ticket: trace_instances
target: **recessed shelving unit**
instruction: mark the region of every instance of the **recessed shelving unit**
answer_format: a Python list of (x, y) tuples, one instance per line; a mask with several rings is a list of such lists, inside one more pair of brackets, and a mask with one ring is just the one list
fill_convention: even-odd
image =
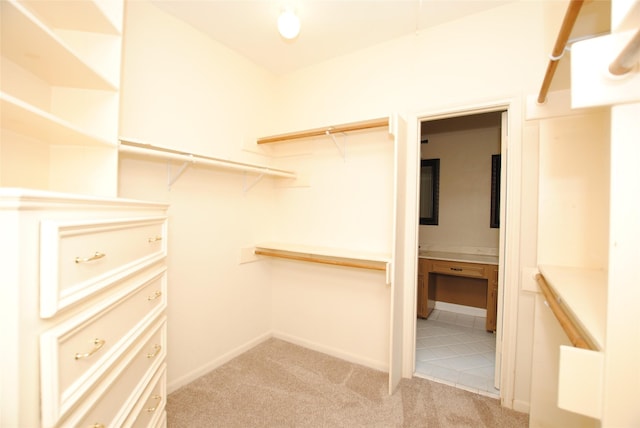
[[(117, 196), (117, 135), (119, 111), (119, 95), (124, 5), (122, 1), (89, 0), (66, 1), (3, 0), (0, 5), (1, 33), (2, 77), (0, 92), (0, 106), (2, 110), (2, 150), (0, 186), (25, 188), (110, 197)], [(32, 167), (27, 170), (16, 166), (29, 163)]]
[[(88, 89), (117, 90), (117, 84), (111, 81), (99, 71), (92, 68), (57, 34), (42, 22), (29, 10), (14, 0), (2, 0), (2, 55), (54, 86), (76, 87)], [(32, 2), (34, 6), (48, 2)], [(83, 23), (84, 19), (77, 21)]]

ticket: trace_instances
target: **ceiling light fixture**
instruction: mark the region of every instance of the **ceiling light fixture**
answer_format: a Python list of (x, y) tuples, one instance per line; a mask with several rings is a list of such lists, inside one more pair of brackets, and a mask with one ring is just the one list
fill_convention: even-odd
[(295, 13), (290, 9), (285, 9), (281, 14), (278, 19), (277, 23), (279, 32), (284, 39), (293, 39), (297, 37), (300, 31), (300, 23), (299, 19)]

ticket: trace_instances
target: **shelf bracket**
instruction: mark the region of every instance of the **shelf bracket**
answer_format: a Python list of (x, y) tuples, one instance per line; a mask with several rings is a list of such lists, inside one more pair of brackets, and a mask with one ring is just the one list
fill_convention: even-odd
[(195, 160), (190, 153), (190, 161), (185, 161), (177, 172), (174, 177), (171, 177), (171, 164), (170, 160), (167, 164), (167, 183), (169, 190), (171, 187), (180, 177), (184, 173), (188, 166), (195, 164)]
[(251, 183), (247, 183), (247, 174), (245, 171), (243, 181), (243, 192), (246, 193), (261, 181), (265, 174), (263, 173), (260, 174), (256, 177), (254, 179)]
[(343, 142), (342, 146), (339, 144), (334, 134), (331, 133), (332, 128), (330, 128), (325, 131), (325, 134), (331, 138), (336, 146), (341, 156), (346, 163), (346, 139), (347, 135), (344, 133), (342, 133), (343, 137)]

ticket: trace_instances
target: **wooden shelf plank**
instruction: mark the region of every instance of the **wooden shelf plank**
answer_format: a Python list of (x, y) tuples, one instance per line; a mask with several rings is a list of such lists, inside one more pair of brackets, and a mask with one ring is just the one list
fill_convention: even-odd
[(300, 139), (326, 135), (327, 133), (336, 134), (384, 127), (388, 127), (389, 123), (389, 118), (380, 118), (364, 121), (356, 122), (345, 124), (294, 132), (259, 138), (256, 144), (263, 144), (283, 142), (298, 139)]
[(256, 246), (255, 251), (255, 255), (260, 255), (302, 261), (325, 264), (374, 270), (385, 271), (390, 260), (389, 256), (382, 254), (361, 252), (334, 248), (307, 246), (287, 244), (270, 243)]

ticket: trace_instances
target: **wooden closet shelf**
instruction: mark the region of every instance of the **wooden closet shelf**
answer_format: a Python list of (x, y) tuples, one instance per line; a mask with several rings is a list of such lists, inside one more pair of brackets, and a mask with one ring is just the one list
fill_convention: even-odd
[(334, 134), (350, 132), (385, 127), (389, 127), (389, 118), (380, 118), (365, 121), (355, 122), (345, 124), (294, 132), (259, 138), (258, 137), (257, 144), (263, 144), (283, 142), (293, 140), (326, 135), (327, 133)]
[(385, 256), (374, 254), (368, 254), (343, 250), (327, 248), (300, 246), (287, 246), (275, 244), (273, 245), (262, 245), (255, 248), (254, 253), (258, 255), (324, 264), (375, 270), (386, 271), (389, 262), (389, 258)]

